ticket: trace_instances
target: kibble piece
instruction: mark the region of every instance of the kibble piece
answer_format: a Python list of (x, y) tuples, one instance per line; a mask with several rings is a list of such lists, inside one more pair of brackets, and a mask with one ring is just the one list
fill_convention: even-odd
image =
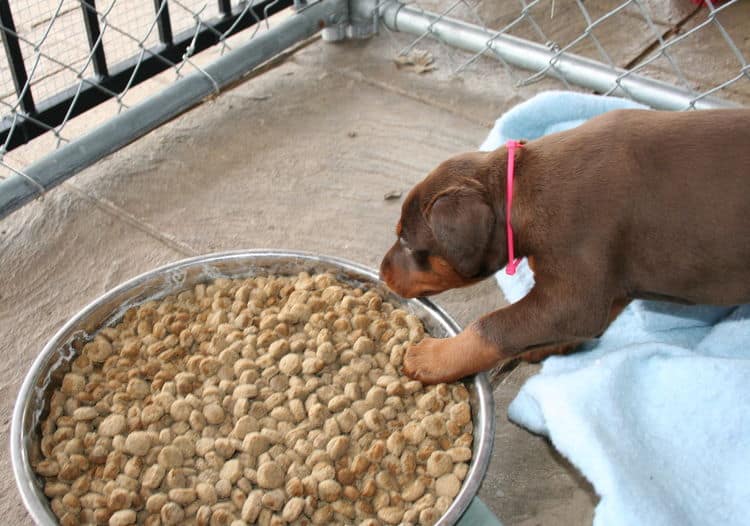
[(429, 507), (421, 511), (419, 515), (419, 524), (426, 526), (431, 526), (435, 524), (441, 515), (435, 508)]
[(75, 409), (73, 413), (73, 419), (76, 421), (89, 421), (94, 419), (98, 417), (99, 415), (98, 411), (93, 407), (80, 407)]
[(394, 431), (388, 438), (386, 442), (386, 446), (389, 452), (390, 453), (396, 456), (400, 456), (403, 451), (406, 444), (405, 439), (403, 433), (399, 431)]
[(102, 363), (113, 354), (113, 349), (111, 343), (103, 336), (100, 335), (95, 337), (94, 341), (87, 343), (83, 349), (83, 353), (93, 362)]
[(447, 450), (448, 454), (454, 462), (465, 462), (471, 459), (472, 455), (471, 449), (468, 447), (454, 447)]
[(186, 421), (188, 420), (193, 409), (189, 403), (184, 399), (178, 399), (173, 402), (170, 407), (169, 411), (172, 418), (176, 421)]
[(146, 500), (146, 511), (152, 514), (158, 514), (163, 506), (167, 503), (167, 496), (163, 493), (155, 493)]
[(195, 489), (189, 488), (174, 488), (169, 491), (168, 495), (170, 500), (184, 507), (188, 506), (194, 502), (197, 497)]
[(120, 414), (111, 414), (104, 419), (99, 425), (98, 429), (98, 433), (103, 436), (109, 437), (113, 437), (122, 433), (126, 428), (127, 423), (125, 415)]
[(469, 404), (464, 401), (455, 405), (450, 409), (449, 413), (451, 420), (455, 421), (457, 424), (462, 426), (468, 424), (471, 420), (471, 410)]
[(449, 473), (438, 478), (435, 483), (435, 490), (438, 496), (443, 496), (453, 498), (458, 494), (461, 484), (457, 477), (453, 473)]
[(245, 502), (241, 511), (241, 518), (249, 523), (255, 523), (262, 508), (262, 500), (263, 492), (255, 490), (249, 494)]
[(385, 402), (386, 396), (386, 391), (382, 387), (374, 386), (368, 391), (365, 399), (368, 405), (372, 408), (378, 409), (382, 408)]
[(242, 469), (240, 463), (238, 459), (233, 459), (226, 462), (221, 469), (220, 474), (220, 478), (229, 481), (231, 485), (236, 482), (241, 478), (242, 474)]
[(144, 425), (148, 425), (157, 422), (163, 416), (164, 412), (163, 408), (157, 404), (151, 404), (146, 406), (145, 406), (141, 412), (141, 420)]
[(215, 504), (217, 500), (217, 496), (216, 491), (213, 485), (205, 482), (201, 482), (196, 485), (196, 494), (198, 498), (202, 503), (211, 505)]
[(405, 439), (409, 444), (414, 445), (418, 445), (424, 440), (426, 436), (426, 432), (424, 428), (421, 423), (417, 422), (409, 422), (403, 429), (402, 433)]
[(284, 483), (284, 472), (278, 464), (274, 462), (267, 462), (260, 465), (257, 471), (257, 480), (260, 487), (268, 489), (275, 489), (281, 487)]
[(235, 399), (252, 398), (256, 398), (259, 392), (258, 387), (254, 384), (240, 384), (235, 388), (233, 392), (233, 396)]
[(302, 360), (298, 354), (286, 354), (279, 362), (279, 370), (283, 373), (291, 376), (299, 373), (302, 369)]
[[(107, 501), (107, 508), (112, 511), (117, 510), (122, 510), (131, 506), (131, 499), (130, 492), (123, 488), (115, 488), (110, 494)], [(62, 500), (65, 504), (65, 499)]]
[(335, 348), (331, 342), (325, 341), (318, 346), (316, 354), (317, 358), (321, 360), (325, 365), (329, 365), (333, 363), (336, 359), (337, 355)]
[(231, 494), (232, 485), (230, 481), (225, 478), (221, 478), (216, 482), (215, 487), (216, 494), (219, 499), (224, 499), (228, 498)]
[(264, 507), (269, 509), (273, 511), (279, 511), (283, 507), (285, 495), (283, 491), (276, 489), (268, 492), (263, 495), (261, 502)]
[(129, 433), (125, 441), (125, 449), (129, 454), (137, 456), (145, 456), (148, 452), (151, 446), (151, 439), (148, 433), (141, 431), (134, 431), (136, 432)]
[(132, 378), (129, 382), (127, 386), (126, 391), (130, 396), (136, 399), (142, 399), (146, 397), (150, 392), (150, 388), (148, 383), (143, 380), (139, 378)]
[(440, 514), (444, 514), (446, 512), (453, 499), (445, 496), (441, 496), (436, 499), (435, 508)]
[(296, 520), (302, 513), (304, 509), (304, 499), (300, 497), (292, 497), (286, 504), (283, 509), (282, 514), (282, 519), (288, 522), (292, 522)]
[(369, 409), (364, 415), (363, 419), (368, 428), (372, 431), (379, 431), (385, 424), (385, 420), (381, 413), (378, 409)]
[(320, 482), (318, 486), (318, 492), (320, 499), (321, 499), (327, 502), (334, 502), (340, 497), (342, 489), (340, 484), (334, 480), (328, 479)]
[(78, 374), (72, 373), (67, 373), (63, 378), (61, 389), (62, 393), (71, 396), (75, 396), (84, 390), (85, 384), (86, 382), (84, 377)]
[(420, 479), (415, 479), (408, 485), (402, 491), (401, 495), (404, 501), (409, 502), (413, 502), (417, 500), (423, 496), (426, 488), (423, 483)]
[(213, 403), (205, 406), (203, 410), (203, 414), (205, 418), (208, 423), (213, 425), (220, 424), (224, 421), (225, 415), (223, 408), (217, 403)]
[(160, 515), (162, 523), (166, 526), (181, 524), (184, 518), (184, 511), (182, 507), (173, 502), (168, 502), (160, 509)]
[(183, 456), (181, 450), (173, 445), (163, 447), (158, 455), (158, 464), (166, 470), (169, 470), (182, 465), (183, 461)]
[(109, 520), (109, 526), (125, 526), (135, 524), (136, 520), (136, 512), (133, 510), (119, 510), (112, 514)]
[(442, 451), (434, 451), (429, 457), (426, 465), (428, 474), (433, 477), (437, 478), (453, 470), (453, 460), (448, 454)]
[(446, 431), (445, 423), (445, 419), (442, 414), (431, 414), (422, 419), (422, 424), (427, 435), (434, 437), (439, 437), (444, 435)]
[(467, 475), (469, 467), (468, 464), (462, 462), (454, 465), (453, 473), (459, 480), (463, 481)]
[(401, 508), (393, 506), (390, 506), (379, 509), (377, 513), (379, 519), (388, 524), (399, 524), (404, 514), (404, 510)]
[(336, 461), (344, 455), (347, 451), (349, 447), (350, 443), (349, 437), (344, 435), (340, 435), (333, 438), (329, 441), (326, 447), (326, 451), (332, 460)]

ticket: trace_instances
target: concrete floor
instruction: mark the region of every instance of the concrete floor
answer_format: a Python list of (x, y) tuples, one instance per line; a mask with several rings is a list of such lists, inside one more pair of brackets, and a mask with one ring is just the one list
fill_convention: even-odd
[[(394, 238), (393, 228), (400, 212), (400, 201), (382, 199), (387, 191), (405, 192), (436, 164), (453, 153), (474, 149), (485, 137), (493, 120), (508, 108), (542, 90), (562, 87), (549, 79), (516, 91), (511, 78), (495, 63), (480, 61), (458, 77), (450, 76), (448, 64), (438, 62), (439, 69), (427, 75), (396, 69), (391, 59), (406, 41), (385, 36), (362, 43), (330, 44), (315, 41), (280, 66), (213, 99), (99, 163), (0, 223), (0, 356), (0, 441), (7, 441), (13, 403), (23, 377), (36, 354), (66, 319), (100, 294), (132, 276), (183, 257), (222, 250), (266, 247), (299, 249), (337, 255), (375, 267)], [(480, 494), (506, 526), (551, 524), (590, 525), (597, 498), (585, 480), (542, 439), (511, 424), (506, 417), (507, 405), (537, 366), (521, 365), (504, 376), (495, 390), (497, 429), (493, 459)], [(441, 295), (437, 299), (462, 325), (505, 303), (496, 285), (491, 280), (474, 287)], [(15, 489), (7, 448), (0, 448), (0, 513), (10, 524), (30, 524)], [(423, 47), (438, 54), (441, 46), (425, 42)]]

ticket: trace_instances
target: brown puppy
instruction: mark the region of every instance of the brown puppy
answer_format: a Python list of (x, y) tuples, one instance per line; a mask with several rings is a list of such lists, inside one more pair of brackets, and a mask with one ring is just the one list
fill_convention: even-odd
[[(633, 297), (681, 302), (729, 305), (750, 302), (750, 109), (681, 112), (623, 110), (607, 113), (575, 129), (527, 142), (516, 152), (515, 185), (512, 215), (516, 255), (528, 257), (535, 274), (535, 287), (522, 301), (480, 318), (453, 339), (427, 339), (409, 349), (404, 360), (404, 373), (427, 383), (450, 381), (493, 367), (510, 358), (534, 355), (536, 359), (568, 349), (601, 333)], [(441, 164), (407, 195), (396, 231), (398, 240), (383, 259), (380, 274), (394, 291), (405, 297), (425, 296), (485, 279), (507, 264), (505, 221), (506, 148), (490, 152), (459, 155)]]

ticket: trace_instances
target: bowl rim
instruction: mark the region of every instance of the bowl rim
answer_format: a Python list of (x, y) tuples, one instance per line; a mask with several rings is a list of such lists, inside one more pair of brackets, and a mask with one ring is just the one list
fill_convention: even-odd
[[(10, 431), (10, 448), (13, 474), (24, 505), (35, 524), (60, 524), (56, 521), (50, 523), (49, 508), (42, 502), (33, 482), (27, 475), (33, 471), (24, 439), (24, 422), (28, 400), (32, 399), (40, 370), (50, 355), (64, 345), (63, 337), (74, 327), (82, 323), (102, 304), (150, 279), (182, 268), (208, 264), (236, 258), (295, 258), (305, 262), (331, 265), (364, 277), (374, 285), (386, 287), (375, 270), (346, 259), (304, 251), (276, 249), (250, 249), (217, 252), (181, 259), (136, 275), (92, 300), (72, 317), (49, 339), (35, 359), (25, 376), (15, 400)], [(493, 445), (495, 430), (494, 400), (486, 373), (480, 373), (469, 378), (475, 385), (479, 407), (473, 413), (478, 421), (474, 423), (473, 435), (474, 439), (471, 463), (458, 493), (449, 507), (436, 524), (441, 526), (455, 524), (466, 510), (477, 493), (488, 468)], [(441, 323), (452, 336), (460, 332), (460, 327), (444, 309), (426, 298), (404, 299), (406, 303), (418, 303)]]

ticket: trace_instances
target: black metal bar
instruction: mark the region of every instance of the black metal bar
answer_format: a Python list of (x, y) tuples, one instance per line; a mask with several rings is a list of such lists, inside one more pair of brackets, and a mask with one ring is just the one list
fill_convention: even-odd
[[(136, 56), (109, 67), (109, 76), (91, 80), (82, 87), (69, 118), (76, 116), (109, 99), (111, 95), (99, 88), (104, 88), (114, 93), (120, 93), (127, 87), (134, 70), (135, 75), (130, 86), (134, 86), (171, 67), (163, 59), (175, 64), (180, 62), (186, 50), (193, 41), (195, 30), (189, 29), (174, 36), (174, 45), (159, 44), (144, 54), (144, 58), (139, 64)], [(37, 104), (37, 112), (33, 117), (51, 127), (55, 127), (63, 122), (78, 90), (77, 86), (73, 86), (60, 93)], [(11, 127), (12, 117), (5, 117), (0, 123), (0, 145), (8, 139), (8, 134), (12, 133), (7, 148), (11, 150), (46, 132), (45, 128), (23, 117), (17, 118), (15, 127)], [(256, 18), (247, 13), (237, 22), (242, 10), (234, 12), (231, 18), (218, 17), (204, 23), (212, 27), (221, 34), (228, 30), (237, 21), (236, 25), (228, 36), (252, 26), (257, 23)], [(219, 35), (207, 28), (203, 28), (195, 40), (195, 53), (219, 43)], [(258, 11), (267, 9), (268, 17), (294, 4), (293, 0), (264, 0), (253, 7)], [(7, 0), (0, 0), (0, 4), (7, 3)]]
[[(168, 46), (173, 45), (173, 36), (170, 17), (167, 0), (153, 0), (156, 13), (158, 13), (157, 26), (160, 42)], [(164, 5), (162, 6), (162, 1)]]
[(8, 0), (0, 0), (0, 19), (2, 38), (12, 77), (17, 94), (20, 98), (20, 105), (23, 111), (30, 115), (35, 113), (36, 110), (30, 86), (26, 87), (28, 81), (28, 77), (18, 39), (16, 30)]
[(231, 0), (218, 0), (219, 9), (222, 14), (226, 17), (231, 16), (232, 14)]
[(80, 0), (82, 11), (89, 47), (92, 51), (92, 61), (95, 73), (102, 78), (108, 76), (108, 69), (103, 44), (100, 38), (101, 33), (95, 4), (95, 0)]

